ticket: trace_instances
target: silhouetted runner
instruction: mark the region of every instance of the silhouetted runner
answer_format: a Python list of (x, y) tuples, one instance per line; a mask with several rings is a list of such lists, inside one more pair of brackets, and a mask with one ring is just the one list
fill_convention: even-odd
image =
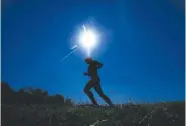
[(91, 77), (90, 78), (90, 79), (86, 85), (84, 89), (84, 91), (88, 96), (94, 105), (98, 106), (98, 105), (94, 97), (92, 92), (89, 90), (92, 88), (96, 89), (95, 90), (99, 95), (101, 97), (111, 106), (114, 107), (113, 103), (111, 101), (108, 96), (105, 95), (100, 85), (100, 79), (97, 73), (97, 69), (101, 68), (103, 65), (104, 64), (97, 62), (99, 61), (94, 61), (90, 58), (86, 58), (85, 61), (89, 66), (88, 67), (88, 71), (83, 74)]

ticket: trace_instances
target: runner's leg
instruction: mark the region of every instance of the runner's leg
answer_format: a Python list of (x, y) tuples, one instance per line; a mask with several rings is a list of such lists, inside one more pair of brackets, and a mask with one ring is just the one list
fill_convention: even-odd
[(90, 90), (94, 85), (94, 83), (91, 79), (86, 85), (84, 89), (84, 91), (87, 95), (91, 101), (94, 105), (98, 105), (94, 97), (92, 92)]
[(111, 106), (115, 106), (114, 105), (108, 96), (105, 95), (99, 83), (94, 86), (95, 91), (99, 94), (100, 97), (104, 99), (107, 103), (108, 104)]

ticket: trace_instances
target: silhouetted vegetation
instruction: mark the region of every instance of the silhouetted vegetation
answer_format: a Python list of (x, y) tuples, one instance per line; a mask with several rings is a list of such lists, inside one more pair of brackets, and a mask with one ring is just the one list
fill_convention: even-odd
[(34, 89), (30, 87), (26, 88), (19, 89), (17, 92), (12, 89), (9, 85), (9, 84), (5, 82), (1, 82), (1, 96), (2, 100), (1, 103), (4, 104), (28, 104), (26, 105), (35, 104), (65, 104), (72, 105), (72, 101), (69, 99), (67, 99), (65, 100), (64, 96), (57, 94), (52, 96), (48, 95), (48, 92), (40, 89)]

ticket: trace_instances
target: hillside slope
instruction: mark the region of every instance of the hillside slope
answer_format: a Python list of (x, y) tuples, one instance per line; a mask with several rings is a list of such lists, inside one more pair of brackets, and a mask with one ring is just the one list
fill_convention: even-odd
[(90, 105), (81, 105), (71, 106), (55, 104), (55, 105), (1, 105), (2, 119), (2, 126), (21, 126), (19, 125), (26, 126), (185, 126), (185, 102), (171, 102), (169, 103), (146, 104), (136, 105), (117, 105), (117, 108), (110, 108), (106, 106), (102, 106), (98, 108), (91, 107)]

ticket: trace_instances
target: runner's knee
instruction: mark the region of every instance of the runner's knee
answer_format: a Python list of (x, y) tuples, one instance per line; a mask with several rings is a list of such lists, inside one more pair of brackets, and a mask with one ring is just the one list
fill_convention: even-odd
[(84, 91), (86, 94), (90, 92), (89, 89), (85, 88), (84, 87)]

